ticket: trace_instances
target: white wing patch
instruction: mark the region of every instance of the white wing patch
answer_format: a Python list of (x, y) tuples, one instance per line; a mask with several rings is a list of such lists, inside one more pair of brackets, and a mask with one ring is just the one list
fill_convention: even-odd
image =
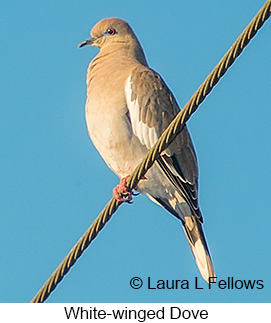
[(139, 138), (140, 142), (144, 145), (149, 149), (155, 144), (158, 139), (159, 138), (157, 132), (159, 131), (154, 127), (150, 127), (141, 121), (140, 120), (140, 107), (137, 99), (133, 100), (134, 101), (131, 100), (132, 94), (131, 81), (131, 77), (129, 77), (126, 82), (125, 88), (125, 92), (128, 110), (129, 110), (132, 127), (134, 134)]

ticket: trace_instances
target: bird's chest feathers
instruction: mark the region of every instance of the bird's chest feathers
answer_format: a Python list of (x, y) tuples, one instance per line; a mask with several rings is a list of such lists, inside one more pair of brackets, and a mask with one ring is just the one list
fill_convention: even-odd
[[(114, 149), (114, 147), (120, 145), (123, 141), (123, 133), (125, 134), (129, 133), (127, 128), (128, 126), (126, 120), (126, 107), (124, 102), (108, 102), (104, 103), (97, 101), (88, 100), (86, 107), (86, 120), (88, 127), (89, 133), (91, 138), (94, 142), (102, 142), (107, 148)], [(117, 105), (117, 111), (113, 108)], [(109, 109), (102, 109), (106, 106)]]
[(138, 143), (138, 139), (134, 136), (130, 122), (125, 94), (125, 83), (130, 72), (125, 65), (111, 71), (110, 65), (105, 65), (102, 70), (100, 63), (102, 58), (97, 57), (90, 65), (88, 73), (88, 89), (86, 107), (86, 120), (90, 137), (98, 151), (111, 169), (120, 176), (129, 174), (138, 161), (145, 155), (145, 148), (141, 148), (138, 155), (135, 148)]
[(122, 172), (129, 172), (125, 164), (130, 161), (128, 159), (131, 154), (130, 150), (132, 141), (132, 134), (131, 127), (127, 113), (127, 108), (124, 99), (122, 100), (115, 99), (111, 97), (106, 98), (106, 94), (103, 98), (88, 98), (86, 106), (86, 120), (90, 137), (99, 152), (105, 161), (112, 170), (119, 175), (123, 177)]

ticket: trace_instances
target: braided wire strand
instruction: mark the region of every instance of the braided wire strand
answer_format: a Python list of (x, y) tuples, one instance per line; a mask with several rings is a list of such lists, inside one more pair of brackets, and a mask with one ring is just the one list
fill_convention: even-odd
[[(264, 23), (271, 16), (271, 0), (268, 0), (228, 51), (198, 89), (184, 107), (178, 114), (161, 136), (157, 142), (142, 161), (136, 168), (127, 180), (127, 188), (131, 190), (135, 188), (138, 183), (159, 156), (171, 143), (182, 129), (187, 121), (226, 72)], [(78, 241), (61, 263), (32, 300), (31, 303), (39, 303), (45, 301), (74, 264), (106, 224), (122, 203), (112, 198), (84, 234)]]

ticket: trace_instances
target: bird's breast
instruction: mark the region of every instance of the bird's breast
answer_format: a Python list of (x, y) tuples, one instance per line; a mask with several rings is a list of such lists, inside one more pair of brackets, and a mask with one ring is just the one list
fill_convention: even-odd
[(133, 133), (127, 109), (124, 91), (120, 91), (119, 93), (104, 90), (99, 91), (95, 90), (95, 86), (93, 81), (93, 88), (89, 90), (85, 110), (86, 121), (90, 138), (98, 151), (107, 164), (120, 178), (130, 174), (139, 162), (140, 162), (147, 152), (147, 148), (140, 143), (137, 137)]
[(128, 113), (125, 94), (125, 84), (127, 79), (131, 72), (131, 63), (128, 58), (121, 58), (122, 52), (112, 54), (100, 52), (93, 60), (88, 68), (87, 83), (87, 100), (85, 109), (87, 126), (90, 137), (95, 146), (107, 164), (120, 178), (130, 174), (147, 152), (147, 148), (143, 146), (133, 132)]

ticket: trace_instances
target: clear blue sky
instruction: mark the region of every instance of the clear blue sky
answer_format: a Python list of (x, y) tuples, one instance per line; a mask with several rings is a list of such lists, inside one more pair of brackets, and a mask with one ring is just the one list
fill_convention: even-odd
[[(85, 76), (88, 64), (97, 53), (95, 48), (78, 49), (76, 44), (88, 38), (90, 29), (101, 18), (114, 16), (128, 20), (141, 41), (150, 66), (160, 73), (174, 93), (180, 105), (184, 105), (265, 2), (264, 0), (192, 1), (110, 1), (106, 0), (86, 1), (21, 1), (7, 0), (0, 3), (0, 89), (1, 93), (0, 144), (0, 235), (1, 255), (0, 278), (0, 302), (29, 302), (36, 293), (111, 198), (113, 187), (118, 184), (118, 179), (107, 167), (96, 151), (88, 137), (84, 116), (86, 92)], [(229, 277), (264, 281), (264, 288), (251, 290), (207, 290), (205, 284), (205, 290), (147, 290), (146, 280), (149, 275), (153, 281), (179, 279), (193, 281), (195, 276), (200, 276), (180, 224), (175, 218), (143, 196), (136, 197), (133, 205), (122, 206), (52, 294), (48, 302), (271, 302), (270, 211), (271, 153), (270, 149), (271, 127), (270, 91), (271, 85), (271, 21), (268, 21), (188, 123), (197, 152), (200, 171), (200, 203), (205, 222), (204, 227), (215, 266), (216, 273), (220, 280)], [(144, 282), (142, 289), (133, 291), (128, 282), (135, 276), (141, 277)]]

